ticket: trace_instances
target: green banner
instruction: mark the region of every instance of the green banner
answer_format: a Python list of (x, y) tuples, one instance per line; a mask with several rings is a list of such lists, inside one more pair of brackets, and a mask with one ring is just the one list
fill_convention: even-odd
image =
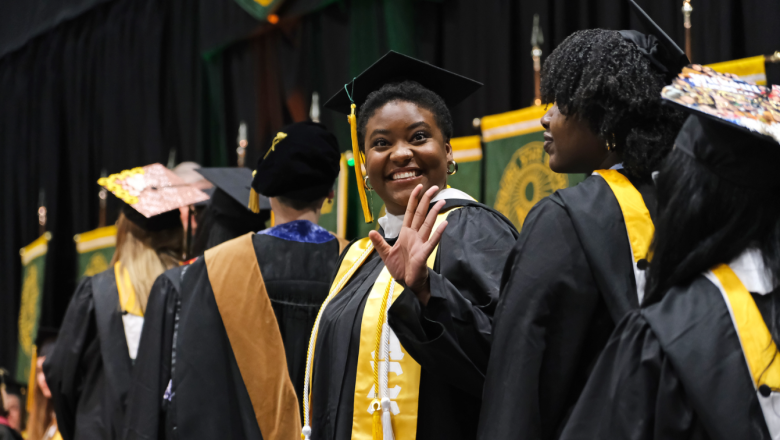
[(116, 226), (107, 226), (83, 233), (79, 234), (74, 237), (78, 254), (78, 270), (77, 275), (79, 279), (89, 276), (93, 276), (108, 269), (115, 250), (116, 238)]
[(575, 185), (583, 180), (585, 176), (581, 174), (561, 174), (553, 172), (549, 167), (549, 157), (543, 148), (543, 129), (538, 121), (544, 114), (544, 107), (533, 107), (513, 112), (482, 118), (483, 137), (485, 142), (485, 203), (505, 215), (520, 229), (530, 209), (542, 199), (558, 190)]
[(448, 186), (463, 191), (479, 201), (482, 196), (482, 148), (480, 136), (469, 136), (467, 137), (452, 138), (450, 142), (453, 150), (453, 158), (457, 164), (457, 172), (447, 178), (447, 182)]
[(20, 250), (23, 268), (22, 275), (23, 282), (18, 323), (18, 341), (17, 360), (15, 372), (15, 378), (17, 382), (26, 383), (29, 379), (34, 343), (37, 333), (39, 324), (45, 271), (45, 261), (51, 234), (47, 232), (29, 245)]

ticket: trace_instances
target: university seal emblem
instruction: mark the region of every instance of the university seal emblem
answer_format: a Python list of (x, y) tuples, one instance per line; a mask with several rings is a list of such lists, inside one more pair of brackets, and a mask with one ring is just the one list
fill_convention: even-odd
[(496, 198), (495, 208), (503, 214), (520, 229), (528, 213), (533, 206), (542, 199), (557, 190), (568, 187), (568, 178), (566, 174), (559, 174), (552, 171), (549, 167), (549, 156), (544, 152), (543, 142), (535, 141), (522, 146), (514, 153), (504, 170)]

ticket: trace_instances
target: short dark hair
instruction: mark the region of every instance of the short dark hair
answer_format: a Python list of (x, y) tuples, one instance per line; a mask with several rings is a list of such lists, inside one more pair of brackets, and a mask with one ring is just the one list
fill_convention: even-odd
[(312, 201), (308, 201), (290, 198), (282, 196), (277, 196), (276, 199), (282, 204), (291, 208), (295, 210), (301, 211), (306, 210), (314, 210), (319, 209), (323, 201), (323, 198), (319, 198)]
[(590, 29), (576, 32), (569, 36), (550, 54), (543, 66), (541, 86), (542, 99), (545, 104), (556, 103), (561, 113), (566, 116), (575, 116), (589, 123), (591, 130), (606, 141), (614, 142), (618, 152), (622, 154), (625, 169), (631, 176), (641, 179), (649, 179), (652, 173), (672, 148), (675, 138), (685, 119), (684, 113), (662, 104), (660, 93), (666, 82), (664, 74), (658, 71), (633, 43), (625, 40), (617, 31)]
[(364, 104), (358, 109), (357, 124), (358, 143), (361, 149), (365, 150), (364, 144), (367, 122), (379, 108), (392, 101), (403, 101), (412, 103), (433, 113), (436, 122), (444, 137), (445, 142), (449, 142), (453, 134), (453, 125), (451, 115), (443, 99), (437, 94), (414, 81), (407, 80), (402, 82), (385, 84), (379, 89), (369, 94)]

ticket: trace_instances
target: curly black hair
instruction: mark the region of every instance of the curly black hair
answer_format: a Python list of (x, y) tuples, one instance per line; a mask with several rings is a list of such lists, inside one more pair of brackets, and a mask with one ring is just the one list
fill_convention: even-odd
[(384, 85), (379, 89), (369, 94), (358, 112), (357, 123), (358, 142), (361, 150), (365, 150), (364, 145), (367, 122), (379, 108), (392, 101), (404, 101), (412, 103), (433, 113), (434, 118), (443, 135), (445, 142), (449, 142), (453, 133), (453, 126), (451, 114), (444, 101), (439, 95), (415, 81), (408, 80), (398, 83), (389, 83)]
[(622, 156), (624, 167), (631, 176), (640, 179), (647, 179), (673, 147), (674, 140), (685, 119), (684, 113), (662, 104), (660, 93), (665, 84), (665, 75), (658, 71), (633, 43), (625, 40), (617, 31), (592, 29), (575, 32), (563, 41), (545, 61), (542, 72), (541, 91), (544, 104), (557, 103), (562, 115), (582, 118), (589, 123), (591, 130), (607, 142), (613, 142), (617, 150)]

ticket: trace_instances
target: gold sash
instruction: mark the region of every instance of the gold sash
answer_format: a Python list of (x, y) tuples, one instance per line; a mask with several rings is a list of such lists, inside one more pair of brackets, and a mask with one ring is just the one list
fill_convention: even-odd
[(745, 358), (756, 388), (765, 384), (775, 391), (780, 387), (780, 363), (775, 358), (777, 348), (773, 339), (753, 298), (742, 282), (728, 265), (722, 264), (710, 271), (720, 282), (731, 312), (732, 319), (740, 341)]
[[(362, 318), (358, 358), (358, 368), (354, 399), (352, 439), (373, 439), (373, 411), (369, 412), (369, 407), (374, 398), (373, 356), (376, 340), (376, 330), (383, 295), (392, 279), (386, 266), (380, 273), (369, 294)], [(391, 396), (393, 413), (392, 422), (395, 439), (416, 439), (418, 402), (419, 398), (419, 384), (421, 368), (403, 348), (395, 335), (391, 333), (390, 357), (391, 362), (388, 388)], [(310, 405), (315, 403), (308, 387), (312, 376), (313, 362), (320, 319), (329, 302), (338, 294), (374, 250), (371, 240), (367, 237), (355, 242), (347, 251), (339, 267), (328, 297), (323, 303), (315, 323), (310, 340), (304, 394), (306, 398), (304, 409), (305, 422), (301, 438), (308, 439), (310, 434)], [(437, 229), (450, 213), (461, 207), (456, 207), (438, 215), (432, 231)], [(428, 258), (427, 265), (432, 269), (438, 252), (438, 245)], [(396, 282), (393, 291), (393, 300), (401, 294), (404, 289)]]
[(124, 312), (137, 316), (143, 317), (144, 315), (143, 311), (141, 308), (131, 281), (128, 269), (121, 264), (118, 260), (114, 265), (114, 270), (119, 299), (120, 308)]
[(298, 437), (300, 424), (297, 396), (289, 376), (283, 342), (257, 260), (252, 242), (253, 233), (249, 233), (206, 251), (204, 256), (210, 284), (234, 355), (253, 407), (262, 436), (268, 439), (293, 439)]
[(635, 263), (642, 259), (648, 259), (648, 252), (654, 233), (654, 226), (648, 210), (640, 193), (626, 177), (617, 170), (598, 170), (594, 172), (599, 174), (607, 183), (616, 197), (622, 212), (626, 226), (631, 249)]

